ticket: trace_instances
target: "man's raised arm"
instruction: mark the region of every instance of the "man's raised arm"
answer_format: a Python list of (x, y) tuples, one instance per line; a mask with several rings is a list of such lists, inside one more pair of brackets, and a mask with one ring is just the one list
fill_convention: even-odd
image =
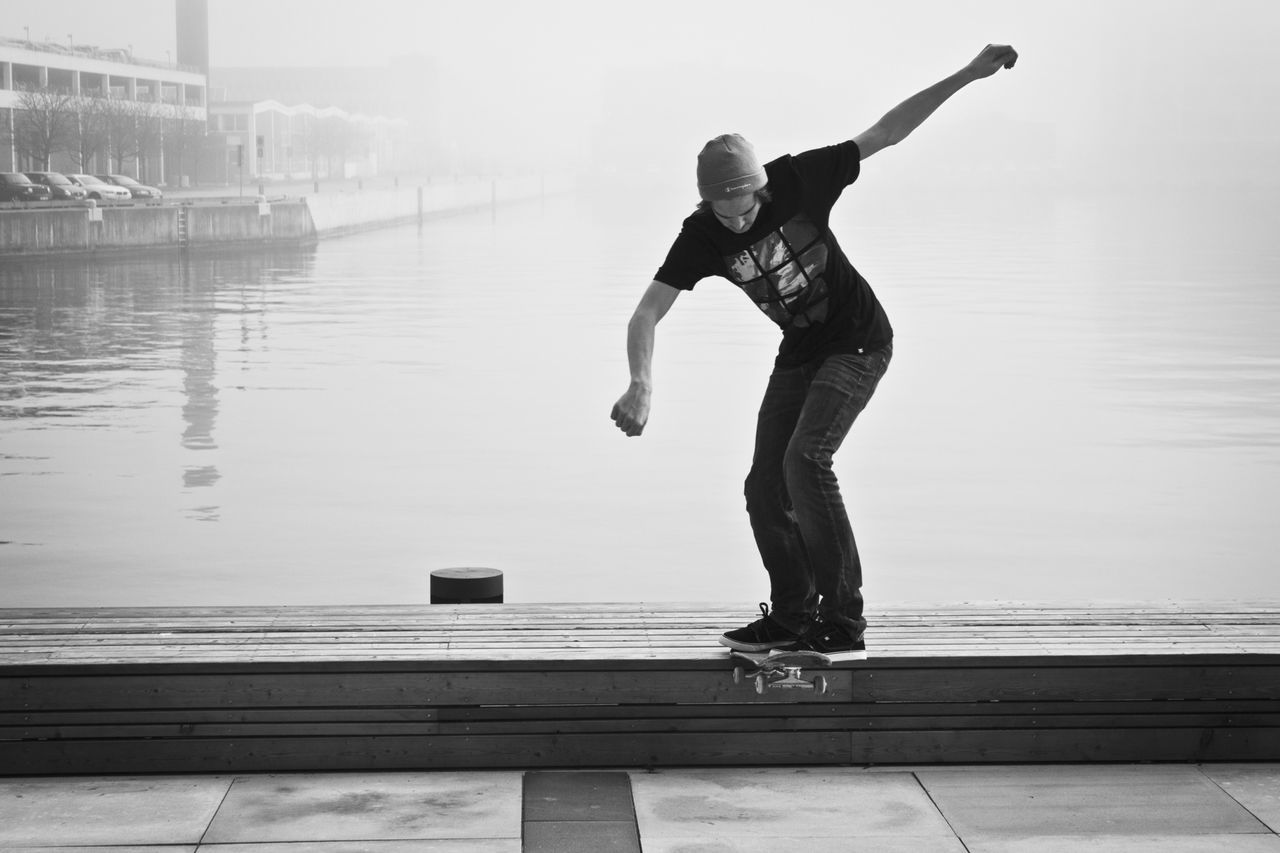
[(854, 138), (863, 160), (880, 150), (903, 140), (944, 102), (970, 82), (990, 76), (1002, 67), (1008, 69), (1013, 67), (1018, 57), (1017, 52), (1009, 45), (988, 45), (964, 68), (907, 99), (886, 114), (872, 127)]
[(612, 408), (611, 417), (619, 429), (629, 436), (639, 436), (643, 430), (649, 416), (652, 387), (651, 367), (656, 325), (666, 314), (680, 293), (677, 289), (654, 279), (645, 291), (628, 325), (627, 349), (631, 378), (628, 389)]

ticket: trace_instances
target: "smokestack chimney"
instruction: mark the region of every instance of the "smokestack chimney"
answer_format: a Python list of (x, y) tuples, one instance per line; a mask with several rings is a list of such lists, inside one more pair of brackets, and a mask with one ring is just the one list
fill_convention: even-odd
[(179, 64), (199, 68), (207, 77), (209, 72), (208, 0), (176, 0), (176, 57)]

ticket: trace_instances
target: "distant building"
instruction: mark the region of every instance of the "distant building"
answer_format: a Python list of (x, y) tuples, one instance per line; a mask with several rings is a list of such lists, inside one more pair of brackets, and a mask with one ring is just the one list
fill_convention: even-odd
[[(0, 39), (0, 171), (124, 172), (150, 183), (180, 185), (189, 181), (230, 185), (242, 180), (362, 177), (422, 168), (425, 128), (437, 124), (421, 117), (423, 108), (437, 99), (424, 96), (424, 81), (435, 80), (424, 60), (399, 60), (386, 68), (224, 69), (209, 70), (208, 0), (175, 0), (177, 63), (136, 59), (130, 50)], [(56, 141), (41, 139), (34, 92), (40, 92), (48, 111), (64, 114)], [(114, 127), (105, 127), (104, 113), (112, 115)], [(213, 88), (210, 79), (226, 78)]]
[[(440, 138), (438, 78), (432, 61), (419, 57), (393, 58), (385, 67), (213, 67), (210, 71), (210, 100), (218, 114), (226, 103), (242, 113), (247, 104), (257, 105), (258, 122), (275, 120), (277, 129), (284, 118), (292, 119), (293, 132), (325, 128), (324, 139), (313, 140), (311, 147), (334, 147), (339, 117), (352, 122), (347, 135), (368, 141), (372, 157), (347, 159), (346, 173), (372, 174), (370, 167), (379, 172), (448, 171)], [(291, 146), (294, 161), (303, 149), (303, 140), (296, 140)], [(263, 165), (266, 174), (280, 172), (268, 164)], [(276, 162), (289, 159), (277, 150)], [(222, 129), (211, 120), (211, 132)]]
[[(162, 139), (165, 130), (172, 134), (181, 122), (205, 122), (207, 115), (207, 77), (201, 69), (170, 63), (135, 58), (129, 50), (6, 39), (0, 39), (0, 171), (23, 171), (43, 167), (22, 151), (18, 131), (20, 123), (17, 113), (23, 103), (24, 91), (41, 90), (86, 98), (100, 98), (137, 107), (140, 114), (156, 117), (162, 130), (159, 141), (148, 150), (136, 152), (127, 158), (126, 171), (156, 181), (177, 181), (177, 164), (165, 162), (172, 157), (173, 146)], [(51, 167), (57, 170), (99, 172), (110, 171), (107, 152), (93, 152), (84, 163), (79, 150), (57, 151)]]
[(290, 104), (308, 103), (322, 108), (332, 106), (354, 113), (379, 114), (415, 120), (420, 116), (431, 119), (430, 113), (439, 104), (438, 75), (431, 59), (419, 56), (390, 58), (385, 66), (304, 67), (234, 67), (214, 66), (210, 71), (211, 100), (260, 101), (271, 99)]
[(219, 102), (209, 106), (209, 132), (206, 150), (214, 155), (202, 158), (201, 182), (229, 184), (252, 179), (285, 180), (366, 177), (397, 169), (406, 121), (352, 114), (335, 107), (320, 109), (307, 104), (288, 106), (272, 99), (254, 102)]

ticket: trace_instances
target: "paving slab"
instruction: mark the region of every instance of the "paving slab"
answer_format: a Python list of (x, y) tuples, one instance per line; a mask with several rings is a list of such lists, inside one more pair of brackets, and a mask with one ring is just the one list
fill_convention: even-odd
[(1200, 768), (1203, 773), (1266, 825), (1274, 832), (1280, 833), (1280, 764), (1269, 763), (1265, 764), (1224, 764), (1204, 765)]
[(968, 768), (962, 772), (919, 770), (915, 774), (953, 828), (972, 850), (978, 842), (1032, 836), (1164, 836), (1267, 833), (1266, 827), (1193, 766), (1072, 765)]
[(567, 772), (529, 772), (524, 775), (524, 821), (635, 821), (629, 775), (622, 772), (571, 771)]
[[(284, 843), (274, 842), (206, 845), (199, 848), (199, 853), (522, 853), (520, 839), (417, 839), (413, 840), (373, 841), (319, 841)], [(94, 853), (98, 853), (102, 848), (95, 848)], [(66, 853), (60, 850), (55, 853)]]
[(967, 853), (962, 843), (955, 837), (945, 838), (938, 836), (889, 838), (881, 837), (859, 837), (843, 839), (821, 836), (817, 837), (800, 837), (736, 838), (715, 840), (704, 838), (664, 838), (644, 840), (644, 853), (778, 853), (782, 851), (813, 851), (823, 853)]
[(168, 845), (128, 845), (120, 846), (112, 845), (110, 846), (79, 846), (33, 847), (21, 846), (15, 847), (5, 846), (1, 849), (6, 853), (196, 853), (198, 847), (183, 845), (176, 846)]
[(521, 774), (514, 772), (428, 772), (410, 773), (266, 775), (236, 778), (204, 839), (204, 843), (405, 840), (412, 839), (520, 839)]
[(1280, 837), (1273, 835), (1213, 834), (1172, 836), (1092, 835), (1033, 836), (1027, 838), (966, 840), (969, 853), (1280, 853)]
[[(805, 769), (754, 769), (675, 770), (632, 774), (632, 786), (640, 835), (646, 851), (682, 845), (718, 843), (730, 850), (753, 849), (743, 842), (770, 839), (774, 849), (801, 849), (798, 839), (826, 839), (822, 847), (829, 848), (833, 838), (844, 844), (858, 838), (860, 849), (871, 849), (869, 839), (891, 840), (909, 838), (937, 840), (939, 846), (956, 838), (911, 773), (867, 775), (856, 768)], [(921, 844), (914, 849), (930, 849), (929, 844)]]
[(525, 823), (525, 829), (523, 853), (642, 853), (634, 821), (543, 821)]
[(181, 846), (198, 844), (233, 781), (228, 776), (187, 777), (100, 777), (14, 778), (0, 779), (0, 849), (19, 847), (117, 846), (168, 845)]

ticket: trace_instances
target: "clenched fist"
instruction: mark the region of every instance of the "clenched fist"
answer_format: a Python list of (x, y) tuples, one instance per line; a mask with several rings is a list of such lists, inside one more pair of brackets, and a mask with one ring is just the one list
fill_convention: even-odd
[(648, 419), (650, 408), (650, 392), (645, 388), (632, 385), (617, 402), (612, 409), (611, 416), (617, 427), (630, 437), (639, 436), (642, 432)]
[(993, 45), (989, 44), (969, 63), (968, 67), (975, 80), (991, 76), (1002, 67), (1006, 69), (1011, 69), (1017, 61), (1018, 54), (1010, 45)]

